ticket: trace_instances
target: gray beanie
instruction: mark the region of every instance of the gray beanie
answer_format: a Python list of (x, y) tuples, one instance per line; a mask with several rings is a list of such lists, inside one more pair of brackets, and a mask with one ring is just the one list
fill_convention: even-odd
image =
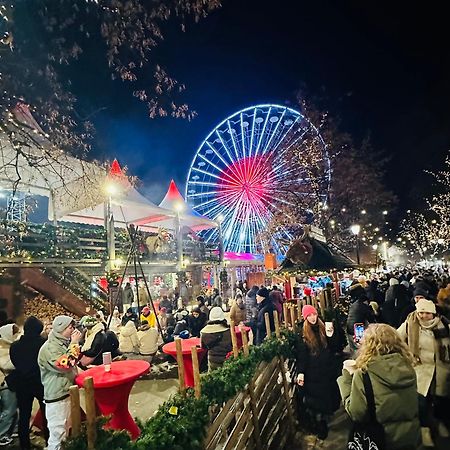
[(60, 315), (55, 318), (52, 325), (53, 329), (56, 333), (62, 333), (74, 320), (72, 317), (64, 315)]

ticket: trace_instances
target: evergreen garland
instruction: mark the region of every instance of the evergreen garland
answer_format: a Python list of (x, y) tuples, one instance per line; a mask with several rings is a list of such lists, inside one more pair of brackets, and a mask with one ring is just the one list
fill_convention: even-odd
[[(125, 450), (201, 450), (203, 441), (210, 421), (209, 408), (216, 405), (220, 406), (233, 397), (246, 386), (254, 375), (259, 364), (264, 361), (268, 362), (278, 355), (287, 358), (294, 358), (296, 354), (296, 349), (300, 342), (300, 334), (283, 329), (281, 340), (274, 337), (267, 340), (260, 346), (251, 346), (249, 357), (244, 357), (242, 351), (236, 359), (232, 357), (225, 362), (223, 366), (202, 376), (202, 395), (200, 399), (195, 399), (193, 389), (187, 389), (186, 397), (176, 394), (159, 407), (155, 414), (144, 423), (140, 423), (141, 435), (136, 441), (129, 440), (128, 435), (123, 431), (119, 432), (108, 429), (101, 429), (108, 419), (102, 418), (97, 423), (98, 429), (96, 450), (110, 450), (114, 449)], [(63, 445), (63, 450), (87, 450), (87, 440), (86, 429), (83, 427), (81, 434), (75, 438), (69, 438)], [(124, 439), (125, 434), (128, 440)]]

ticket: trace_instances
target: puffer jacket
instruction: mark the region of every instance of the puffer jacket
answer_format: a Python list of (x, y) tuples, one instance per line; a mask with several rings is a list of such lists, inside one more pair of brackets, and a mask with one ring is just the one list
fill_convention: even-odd
[(64, 339), (57, 337), (52, 331), (47, 340), (40, 349), (38, 356), (38, 363), (40, 371), (42, 384), (44, 385), (44, 397), (45, 401), (53, 401), (65, 398), (69, 396), (69, 388), (73, 385), (77, 371), (76, 365), (72, 365), (68, 364), (68, 354), (73, 355), (75, 360), (78, 358), (80, 349), (77, 344), (70, 344), (69, 340)]
[(354, 324), (358, 323), (362, 323), (366, 326), (370, 323), (375, 323), (375, 316), (372, 308), (362, 300), (359, 299), (352, 304), (351, 304), (347, 320), (346, 330), (348, 334), (353, 335), (354, 333)]
[(158, 348), (158, 336), (159, 334), (157, 329), (146, 325), (141, 327), (137, 333), (139, 341), (139, 354), (146, 356), (153, 355), (157, 352)]
[(201, 331), (201, 345), (208, 350), (208, 359), (211, 363), (218, 364), (222, 364), (225, 360), (227, 355), (232, 349), (231, 335), (230, 328), (222, 324), (207, 324)]
[(119, 348), (120, 352), (125, 353), (134, 353), (139, 354), (139, 340), (136, 328), (133, 321), (128, 321), (124, 327), (122, 327), (121, 332), (119, 336)]
[(231, 308), (230, 313), (230, 318), (237, 326), (240, 322), (244, 322), (246, 319), (246, 311), (245, 306), (243, 303), (240, 307), (236, 302)]
[[(376, 418), (383, 425), (386, 435), (386, 448), (391, 450), (407, 448), (418, 448), (418, 443), (420, 427), (418, 417), (418, 402), (415, 371), (403, 358), (399, 353), (375, 357), (368, 365), (368, 371), (373, 389), (376, 409)], [(351, 419), (355, 422), (367, 422), (369, 418), (361, 368), (352, 375), (344, 369), (341, 376), (337, 380), (345, 408)]]

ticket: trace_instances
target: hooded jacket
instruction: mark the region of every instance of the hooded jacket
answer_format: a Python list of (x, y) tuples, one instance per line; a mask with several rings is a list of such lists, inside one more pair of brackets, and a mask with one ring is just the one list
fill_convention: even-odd
[(137, 333), (139, 341), (139, 352), (141, 355), (148, 356), (153, 355), (157, 352), (158, 348), (158, 339), (159, 333), (157, 329), (153, 327), (149, 327), (147, 324), (140, 327)]
[(38, 363), (40, 370), (42, 384), (44, 385), (44, 400), (48, 402), (61, 400), (69, 396), (69, 388), (73, 385), (77, 371), (76, 363), (80, 354), (80, 347), (76, 344), (70, 344), (70, 339), (67, 339), (53, 329), (50, 333), (48, 339), (40, 349), (38, 356)]
[(133, 321), (128, 321), (125, 326), (122, 327), (121, 332), (119, 338), (119, 348), (120, 352), (127, 353), (134, 353), (139, 354), (139, 340), (136, 328)]
[(208, 323), (201, 331), (201, 345), (208, 350), (208, 359), (211, 363), (218, 364), (222, 364), (225, 360), (227, 355), (232, 349), (231, 335), (230, 328), (221, 323)]
[(11, 360), (16, 370), (19, 381), (18, 383), (36, 386), (41, 386), (41, 381), (40, 372), (37, 360), (39, 351), (43, 344), (45, 343), (45, 339), (40, 334), (43, 329), (43, 323), (31, 315), (26, 321), (24, 327), (24, 334), (19, 340), (12, 343), (10, 349), (10, 354)]
[[(403, 358), (399, 353), (375, 357), (368, 365), (368, 371), (373, 389), (376, 409), (376, 420), (383, 425), (386, 435), (386, 448), (392, 450), (404, 448), (417, 448), (420, 427), (418, 417), (418, 401), (415, 371)], [(355, 422), (367, 422), (369, 418), (361, 368), (356, 370), (352, 377), (344, 368), (341, 376), (337, 380), (344, 406), (351, 419)]]
[(13, 330), (14, 324), (8, 324), (0, 327), (0, 385), (4, 382), (5, 376), (14, 370), (14, 366), (11, 361), (9, 353), (11, 344), (14, 342), (18, 335), (18, 334), (13, 335)]

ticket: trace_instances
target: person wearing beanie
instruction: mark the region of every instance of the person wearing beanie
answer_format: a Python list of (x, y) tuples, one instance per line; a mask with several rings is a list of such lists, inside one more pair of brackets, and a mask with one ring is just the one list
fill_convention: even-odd
[(203, 329), (207, 322), (207, 318), (205, 314), (201, 312), (200, 307), (193, 307), (191, 314), (187, 317), (187, 321), (189, 330), (191, 337), (195, 337), (199, 338), (201, 330)]
[(228, 353), (232, 350), (231, 333), (223, 311), (221, 307), (216, 306), (211, 309), (208, 324), (200, 331), (201, 343), (202, 347), (208, 349), (208, 370), (210, 371), (222, 366)]
[(148, 323), (151, 328), (156, 327), (156, 317), (155, 313), (151, 310), (149, 306), (145, 306), (142, 310), (141, 312), (140, 321), (144, 321), (148, 322)]
[(11, 361), (9, 351), (12, 344), (19, 337), (19, 329), (15, 323), (10, 323), (0, 327), (0, 446), (9, 445), (12, 441), (10, 433), (16, 421), (17, 411), (17, 401), (14, 387), (12, 381), (12, 374), (14, 367)]
[(44, 387), (41, 381), (40, 370), (37, 362), (39, 350), (45, 342), (45, 339), (41, 336), (44, 326), (42, 322), (34, 316), (29, 316), (24, 323), (24, 333), (19, 340), (12, 343), (10, 349), (10, 355), (12, 363), (16, 369), (14, 370), (15, 388), (19, 412), (18, 432), (21, 449), (26, 450), (31, 449), (29, 433), (29, 426), (32, 410), (33, 402), (35, 398), (39, 403), (42, 413), (45, 413), (44, 394)]
[(275, 329), (274, 320), (274, 315), (275, 307), (272, 302), (270, 298), (268, 288), (263, 287), (257, 291), (256, 298), (258, 311), (256, 329), (257, 327), (255, 345), (260, 345), (264, 340), (267, 334), (265, 318), (265, 313), (269, 314), (270, 329), (273, 333)]
[(385, 297), (385, 302), (381, 305), (380, 316), (380, 321), (390, 325), (395, 328), (398, 328), (402, 322), (401, 320), (403, 311), (410, 305), (407, 288), (403, 284), (399, 284), (398, 278), (391, 277), (389, 281), (389, 287), (386, 292)]
[(438, 419), (439, 434), (443, 437), (448, 437), (450, 424), (448, 412), (450, 401), (450, 325), (447, 319), (436, 314), (436, 306), (432, 300), (420, 299), (416, 303), (416, 311), (410, 314), (405, 321), (398, 329), (399, 335), (407, 344), (416, 362), (415, 369), (417, 380), (417, 389), (419, 397), (419, 417), (421, 428), (423, 445), (427, 447), (434, 446), (431, 432), (432, 418), (430, 412)]
[(62, 441), (66, 438), (70, 416), (70, 407), (69, 388), (73, 385), (77, 371), (77, 364), (81, 356), (79, 343), (82, 335), (80, 331), (75, 328), (75, 321), (71, 316), (61, 315), (53, 320), (52, 329), (47, 340), (40, 349), (38, 355), (38, 364), (40, 369), (41, 379), (44, 389), (44, 399), (46, 406), (45, 410), (49, 432), (48, 450), (60, 450)]
[(302, 332), (303, 338), (297, 352), (296, 365), (298, 374), (296, 383), (300, 386), (299, 411), (307, 411), (312, 420), (310, 431), (321, 439), (325, 439), (328, 434), (328, 418), (339, 408), (340, 400), (338, 388), (336, 380), (338, 375), (339, 369), (335, 355), (335, 350), (337, 346), (336, 334), (334, 331), (329, 338), (326, 332), (325, 325), (318, 315), (316, 308), (311, 305), (305, 305), (302, 310), (304, 320)]

